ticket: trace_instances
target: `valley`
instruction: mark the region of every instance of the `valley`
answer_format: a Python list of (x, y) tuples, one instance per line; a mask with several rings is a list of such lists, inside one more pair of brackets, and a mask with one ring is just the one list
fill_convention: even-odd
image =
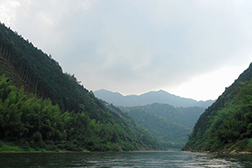
[(0, 24), (0, 131), (0, 151), (20, 151), (25, 152), (44, 151), (125, 151), (148, 150), (163, 150), (176, 149), (230, 153), (241, 152), (252, 152), (252, 125), (251, 101), (252, 97), (252, 65), (241, 74), (237, 80), (224, 91), (217, 100), (198, 101), (173, 95), (163, 90), (149, 92), (139, 95), (132, 95), (124, 96), (119, 93), (105, 90), (89, 91), (80, 83), (74, 75), (64, 72), (57, 61), (27, 40), (17, 33), (8, 28), (4, 24)]

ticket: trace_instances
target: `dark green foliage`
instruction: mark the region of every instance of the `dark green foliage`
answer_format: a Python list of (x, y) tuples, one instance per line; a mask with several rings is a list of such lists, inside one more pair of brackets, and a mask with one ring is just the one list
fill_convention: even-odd
[(49, 56), (33, 46), (28, 40), (24, 40), (21, 36), (4, 26), (4, 24), (0, 24), (0, 61), (5, 63), (4, 68), (0, 67), (0, 74), (10, 74), (10, 80), (14, 79), (15, 85), (20, 86), (24, 85), (20, 81), (25, 82), (26, 93), (29, 92), (35, 96), (27, 96), (22, 89), (20, 90), (11, 84), (9, 79), (2, 77), (2, 85), (0, 89), (0, 107), (1, 111), (0, 120), (1, 125), (0, 134), (0, 140), (16, 142), (20, 146), (24, 148), (31, 148), (64, 149), (78, 151), (84, 149), (95, 151), (105, 151), (109, 150), (113, 151), (124, 150), (153, 149), (160, 149), (160, 146), (156, 139), (150, 135), (147, 131), (135, 124), (131, 117), (112, 106), (108, 105), (96, 98), (92, 92), (84, 88), (77, 80), (75, 76), (63, 72), (58, 63)]
[(190, 135), (188, 143), (184, 147), (185, 150), (204, 150), (209, 151), (232, 150), (247, 150), (248, 139), (252, 138), (252, 133), (251, 135), (252, 127), (252, 84), (251, 80), (252, 74), (252, 66), (251, 66), (233, 83), (218, 99), (214, 104), (205, 111), (199, 119), (195, 126), (192, 134)]
[(108, 115), (114, 114), (113, 123), (103, 124), (89, 117), (85, 112), (76, 113), (65, 111), (67, 112), (62, 113), (58, 105), (52, 105), (51, 100), (47, 99), (45, 100), (39, 99), (34, 96), (28, 96), (24, 94), (23, 89), (17, 89), (15, 86), (11, 85), (11, 81), (3, 75), (0, 79), (0, 139), (7, 141), (12, 141), (26, 150), (31, 147), (36, 148), (46, 148), (49, 150), (55, 150), (56, 148), (74, 151), (79, 151), (86, 149), (93, 151), (106, 151), (111, 150), (115, 151), (124, 150), (137, 150), (142, 148), (147, 149), (160, 149), (160, 146), (156, 140), (147, 132), (135, 124), (133, 120), (126, 114), (119, 111), (112, 112), (117, 108), (110, 106)]
[(2, 24), (0, 24), (0, 51), (2, 54), (13, 66), (26, 83), (30, 86), (32, 92), (43, 98), (50, 98), (54, 104), (58, 104), (60, 108), (64, 111), (68, 110), (69, 111), (79, 112), (80, 111), (88, 111), (89, 116), (94, 119), (97, 119), (103, 122), (107, 122), (103, 112), (104, 106), (94, 97), (93, 93), (88, 91), (81, 85), (79, 83), (75, 77), (66, 73), (62, 73), (62, 70), (57, 61), (56, 61), (49, 56), (33, 46), (32, 43), (27, 40), (25, 40), (15, 32), (7, 28)]

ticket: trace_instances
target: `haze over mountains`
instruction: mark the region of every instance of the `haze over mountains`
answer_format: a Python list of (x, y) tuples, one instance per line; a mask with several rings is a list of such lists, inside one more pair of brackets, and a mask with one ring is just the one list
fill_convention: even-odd
[(171, 94), (163, 90), (156, 91), (152, 91), (139, 95), (130, 95), (124, 96), (121, 94), (117, 92), (113, 92), (106, 90), (102, 89), (100, 90), (94, 91), (95, 96), (117, 106), (123, 106), (127, 107), (134, 106), (141, 106), (154, 103), (162, 103), (171, 105), (177, 107), (191, 107), (196, 106), (204, 108), (206, 108), (211, 105), (214, 101), (213, 100), (201, 101), (197, 101), (193, 99), (185, 98)]
[(120, 106), (120, 108), (123, 112), (127, 112), (137, 123), (150, 132), (152, 136), (156, 137), (159, 142), (167, 149), (181, 149), (188, 140), (188, 134), (190, 134), (195, 124), (199, 117), (204, 111), (204, 109), (211, 105), (214, 102), (211, 100), (205, 101), (198, 101), (191, 99), (179, 97), (169, 93), (163, 90), (155, 91), (148, 92), (141, 95), (132, 95), (124, 96), (117, 92), (113, 92), (102, 89), (94, 92), (95, 96), (103, 100), (116, 106)]

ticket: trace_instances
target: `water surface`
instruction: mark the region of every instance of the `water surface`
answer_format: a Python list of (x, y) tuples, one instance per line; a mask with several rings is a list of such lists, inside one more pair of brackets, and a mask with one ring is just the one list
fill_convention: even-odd
[(0, 154), (0, 167), (7, 167), (5, 168), (16, 167), (25, 168), (29, 167), (34, 168), (38, 167), (41, 168), (45, 167), (52, 168), (63, 168), (65, 167), (70, 168), (81, 167), (98, 168), (96, 167), (105, 168), (127, 168), (125, 167), (134, 168), (142, 168), (146, 167), (151, 168), (163, 167), (172, 168), (227, 168), (231, 167), (238, 168), (252, 168), (252, 156), (248, 155), (221, 155), (213, 154), (197, 153), (177, 151), (151, 152), (115, 152), (93, 153), (28, 153)]

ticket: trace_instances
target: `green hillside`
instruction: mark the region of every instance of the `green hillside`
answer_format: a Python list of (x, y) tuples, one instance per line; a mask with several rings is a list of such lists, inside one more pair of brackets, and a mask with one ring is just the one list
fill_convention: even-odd
[(140, 125), (147, 129), (153, 136), (157, 137), (157, 138), (164, 147), (164, 148), (169, 149), (181, 149), (186, 142), (188, 138), (188, 136), (187, 135), (191, 133), (191, 130), (180, 125), (170, 122), (155, 115), (149, 113), (141, 109), (136, 108), (129, 111), (130, 116)]
[(183, 126), (187, 128), (192, 129), (194, 126), (200, 115), (204, 112), (204, 108), (198, 107), (175, 107), (171, 105), (168, 104), (154, 103), (149, 105), (143, 106), (138, 106), (136, 107), (144, 110), (149, 113), (156, 115), (170, 122), (172, 122)]
[[(77, 80), (74, 76), (63, 72), (58, 62), (37, 48), (30, 42), (8, 28), (4, 24), (0, 24), (0, 61), (1, 65), (0, 70), (1, 77), (0, 92), (0, 148), (8, 144), (17, 145), (27, 150), (31, 147), (35, 149), (43, 148), (49, 150), (77, 150), (106, 151), (111, 150), (115, 151), (124, 150), (155, 149), (160, 149), (160, 145), (154, 137), (141, 127), (139, 127), (129, 115), (120, 111), (118, 108), (107, 104), (96, 98), (92, 92), (84, 88)], [(21, 86), (25, 86), (23, 90)]]
[(144, 106), (126, 107), (121, 107), (122, 110), (129, 113), (129, 114), (138, 124), (142, 126), (149, 131), (152, 135), (156, 137), (166, 149), (181, 149), (188, 140), (188, 136), (192, 131), (192, 129), (200, 115), (203, 113), (204, 109), (199, 107), (191, 107), (183, 108), (185, 107), (176, 108), (173, 106), (166, 104), (155, 103), (148, 105)]
[(251, 132), (252, 116), (252, 78), (252, 64), (250, 64), (249, 68), (242, 73), (239, 77), (230, 87), (226, 88), (225, 92), (221, 95), (213, 105), (206, 109), (197, 122), (195, 126), (191, 135), (190, 134), (189, 140), (183, 149), (186, 150), (219, 151), (220, 152), (222, 151), (229, 152), (234, 150), (239, 151), (252, 151), (252, 136)]
[(26, 93), (32, 93), (32, 90), (30, 88), (23, 79), (22, 79), (13, 66), (3, 55), (4, 54), (0, 52), (0, 76), (4, 74), (9, 77), (11, 78), (11, 79), (18, 88), (22, 88), (20, 87), (23, 86)]

